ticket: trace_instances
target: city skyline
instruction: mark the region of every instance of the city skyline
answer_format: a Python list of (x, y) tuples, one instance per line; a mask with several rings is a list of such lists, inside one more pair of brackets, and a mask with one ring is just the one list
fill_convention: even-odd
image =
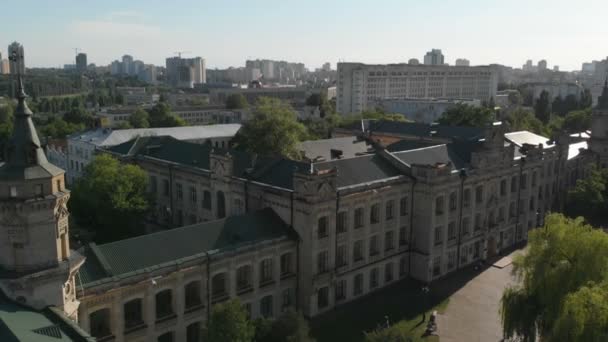
[[(471, 0), (457, 3), (443, 4), (437, 1), (407, 4), (392, 0), (354, 5), (343, 0), (329, 3), (314, 1), (304, 4), (286, 3), (270, 0), (255, 4), (237, 0), (213, 4), (185, 1), (170, 3), (132, 1), (125, 5), (114, 0), (86, 5), (71, 1), (58, 1), (50, 5), (27, 0), (12, 4), (14, 15), (5, 18), (0, 43), (3, 53), (12, 41), (18, 41), (25, 46), (27, 67), (57, 67), (74, 63), (74, 47), (86, 53), (91, 64), (106, 65), (126, 54), (156, 65), (164, 65), (165, 58), (174, 56), (176, 51), (191, 51), (185, 57), (201, 56), (206, 59), (208, 68), (242, 67), (246, 59), (269, 59), (302, 62), (311, 70), (329, 61), (334, 68), (337, 61), (371, 63), (399, 63), (415, 57), (422, 62), (425, 53), (433, 48), (442, 49), (447, 63), (453, 64), (457, 58), (468, 58), (472, 65), (502, 64), (519, 68), (528, 60), (546, 59), (549, 66), (559, 65), (561, 71), (580, 70), (582, 62), (606, 58), (608, 52), (598, 43), (607, 32), (600, 17), (608, 5), (598, 1), (573, 11), (567, 1), (537, 1), (532, 4), (522, 1), (489, 4)], [(49, 16), (50, 11), (64, 14)], [(578, 22), (586, 25), (573, 25)]]

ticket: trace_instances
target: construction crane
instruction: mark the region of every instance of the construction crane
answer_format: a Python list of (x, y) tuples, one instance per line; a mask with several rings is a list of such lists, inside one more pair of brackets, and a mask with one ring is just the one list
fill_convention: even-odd
[(178, 52), (174, 52), (174, 54), (177, 54), (180, 59), (182, 55), (183, 54), (192, 53), (189, 51), (176, 51)]

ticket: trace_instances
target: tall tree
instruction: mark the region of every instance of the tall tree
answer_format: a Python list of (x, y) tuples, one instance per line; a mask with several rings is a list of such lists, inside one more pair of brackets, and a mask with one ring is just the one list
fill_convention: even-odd
[(315, 340), (310, 337), (310, 329), (307, 321), (302, 314), (294, 311), (288, 311), (277, 319), (273, 321), (262, 319), (256, 320), (255, 324), (256, 328), (255, 342), (314, 342)]
[(511, 112), (507, 118), (507, 120), (509, 123), (512, 131), (518, 131), (525, 130), (530, 131), (537, 134), (544, 135), (546, 134), (546, 129), (542, 122), (537, 118), (534, 115), (531, 111), (522, 108), (518, 108)]
[(69, 209), (77, 224), (95, 230), (95, 242), (109, 242), (137, 235), (142, 233), (143, 219), (150, 206), (149, 196), (146, 192), (148, 181), (145, 171), (138, 166), (130, 164), (122, 164), (116, 159), (106, 154), (102, 154), (95, 157), (92, 163), (86, 167), (84, 176), (75, 182), (69, 203)]
[(588, 88), (585, 88), (583, 92), (581, 93), (581, 97), (579, 103), (579, 109), (586, 109), (591, 107), (593, 103), (593, 98), (591, 92)]
[(513, 271), (520, 281), (518, 285), (508, 287), (503, 294), (501, 301), (501, 314), (504, 338), (518, 337), (522, 341), (535, 341), (538, 335), (542, 341), (554, 342), (561, 341), (577, 342), (590, 341), (606, 341), (608, 336), (608, 314), (606, 298), (606, 288), (608, 284), (608, 235), (584, 223), (582, 218), (570, 219), (560, 214), (551, 214), (546, 217), (544, 226), (529, 232), (528, 249), (524, 254), (515, 258)]
[(564, 119), (563, 125), (563, 129), (570, 133), (576, 133), (585, 131), (591, 129), (591, 122), (592, 118), (591, 114), (591, 110), (592, 109), (588, 108), (583, 110), (572, 111), (568, 113)]
[(491, 109), (483, 107), (475, 107), (464, 104), (458, 104), (444, 112), (438, 120), (439, 124), (458, 126), (482, 127), (491, 123), (494, 119), (494, 113)]
[(297, 159), (300, 157), (296, 147), (298, 143), (307, 136), (306, 127), (297, 121), (297, 115), (289, 104), (278, 99), (264, 97), (259, 99), (253, 111), (251, 119), (244, 123), (234, 140), (236, 147), (254, 153), (262, 155), (279, 155)]
[(591, 222), (600, 221), (608, 210), (608, 169), (604, 169), (594, 168), (586, 178), (578, 180), (575, 187), (568, 194), (567, 199), (567, 203), (565, 207), (565, 212), (572, 217), (582, 216)]
[(226, 100), (226, 108), (229, 109), (244, 109), (249, 107), (249, 104), (246, 99), (244, 95), (240, 93), (236, 93), (228, 96)]
[(549, 97), (549, 93), (545, 90), (543, 90), (534, 105), (535, 113), (536, 117), (540, 120), (545, 124), (549, 122), (551, 110), (550, 106)]
[(149, 110), (149, 122), (151, 127), (166, 127), (185, 126), (184, 120), (178, 117), (171, 112), (171, 107), (165, 102), (160, 102)]
[(252, 323), (248, 320), (246, 311), (238, 299), (233, 299), (213, 306), (212, 313), (207, 326), (206, 341), (215, 342), (249, 342), (253, 340), (255, 329)]
[(129, 121), (130, 125), (135, 128), (146, 128), (150, 127), (149, 118), (149, 114), (144, 109), (140, 108), (138, 108), (135, 112), (130, 115)]

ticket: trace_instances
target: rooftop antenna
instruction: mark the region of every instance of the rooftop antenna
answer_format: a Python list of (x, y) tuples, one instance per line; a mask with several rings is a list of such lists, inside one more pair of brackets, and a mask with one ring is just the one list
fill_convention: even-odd
[(182, 56), (182, 54), (188, 54), (192, 52), (190, 51), (177, 51), (173, 53), (176, 54), (177, 54), (180, 59)]
[(75, 55), (78, 55), (78, 51), (81, 49), (78, 48), (73, 48), (75, 52)]

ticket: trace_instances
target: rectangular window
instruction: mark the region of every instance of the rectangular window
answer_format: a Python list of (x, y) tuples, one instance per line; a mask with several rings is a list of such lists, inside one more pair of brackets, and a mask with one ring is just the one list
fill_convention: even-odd
[(440, 226), (435, 228), (434, 245), (437, 246), (442, 244), (442, 227)]
[(511, 179), (511, 192), (513, 193), (517, 191), (517, 180), (516, 176), (513, 176)]
[(327, 216), (323, 216), (318, 219), (318, 238), (320, 239), (324, 238), (328, 236), (328, 218)]
[(273, 266), (272, 259), (266, 259), (262, 261), (261, 266), (260, 285), (265, 284), (273, 281), (273, 272), (272, 268)]
[(515, 202), (511, 202), (509, 206), (509, 216), (511, 217), (515, 217), (516, 215), (516, 211)]
[(476, 189), (476, 203), (478, 203), (478, 204), (483, 202), (483, 186), (478, 186)]
[(281, 270), (281, 275), (285, 275), (293, 273), (292, 272), (292, 262), (291, 253), (286, 253), (281, 256), (281, 266), (280, 264)]
[(370, 213), (370, 223), (373, 224), (379, 223), (379, 205), (377, 204), (373, 204), (375, 205), (372, 205)]
[(377, 236), (373, 236), (370, 238), (369, 251), (369, 255), (372, 256), (377, 255), (379, 252), (378, 247)]
[(385, 264), (385, 282), (391, 282), (393, 279), (393, 263), (389, 263)]
[(505, 196), (507, 192), (506, 185), (507, 187), (507, 183), (505, 179), (502, 179), (500, 183), (500, 194), (501, 196)]
[(157, 190), (157, 177), (155, 176), (150, 176), (150, 191), (152, 194), (156, 194)]
[(389, 231), (385, 233), (385, 251), (389, 251), (393, 249), (394, 247), (394, 235), (393, 231)]
[(405, 277), (403, 276), (407, 275), (407, 268), (408, 266), (407, 261), (405, 257), (401, 257), (399, 263), (399, 273), (400, 277)]
[(438, 215), (442, 215), (444, 211), (444, 200), (443, 196), (440, 196), (436, 198), (435, 209), (435, 214)]
[(521, 189), (526, 189), (527, 185), (527, 176), (526, 174), (522, 174), (520, 177), (520, 185)]
[(342, 233), (346, 232), (347, 222), (346, 223), (347, 217), (347, 212), (343, 211), (341, 212), (339, 212), (336, 219), (336, 228), (338, 233)]
[(470, 218), (466, 217), (465, 217), (462, 222), (462, 234), (463, 236), (469, 234), (470, 230)]
[(455, 211), (457, 208), (457, 194), (456, 192), (452, 192), (450, 195), (449, 205), (450, 207), (450, 211)]
[(464, 190), (463, 201), (463, 206), (465, 207), (469, 207), (470, 205), (471, 197), (471, 193), (470, 189), (466, 189)]
[(317, 268), (318, 274), (324, 273), (328, 271), (328, 253), (327, 251), (323, 251), (317, 254)]
[(283, 290), (282, 295), (282, 307), (283, 311), (284, 311), (292, 305), (292, 299), (293, 297), (292, 292), (293, 292), (291, 288), (286, 288), (288, 289)]
[(328, 299), (329, 291), (329, 287), (323, 287), (318, 290), (317, 297), (318, 305), (316, 306), (321, 309), (327, 307), (329, 303), (329, 297)]
[(355, 263), (356, 262), (363, 260), (363, 241), (359, 240), (354, 243), (353, 255), (353, 259)]
[(456, 251), (452, 251), (448, 252), (448, 258), (447, 267), (449, 271), (455, 267), (456, 259)]
[(341, 300), (345, 299), (346, 287), (346, 280), (339, 280), (336, 285), (336, 300)]
[(165, 196), (169, 196), (170, 194), (170, 190), (169, 181), (167, 179), (163, 179), (163, 195)]
[(337, 247), (336, 258), (336, 262), (338, 267), (341, 267), (346, 265), (347, 263), (346, 250), (346, 245), (341, 245)]
[(386, 202), (386, 220), (389, 220), (393, 219), (394, 203), (393, 199)]
[(408, 213), (409, 208), (408, 207), (408, 198), (406, 197), (402, 197), (400, 200), (400, 215), (402, 216), (406, 216)]
[(401, 227), (399, 231), (399, 245), (402, 246), (407, 245), (407, 228), (405, 227)]
[(448, 241), (451, 241), (455, 239), (456, 237), (456, 225), (453, 221), (448, 224)]
[(476, 231), (481, 230), (482, 226), (482, 219), (481, 214), (477, 213), (475, 216), (474, 230)]
[(179, 201), (181, 201), (183, 197), (183, 193), (182, 184), (178, 183), (176, 183), (176, 199)]
[(363, 227), (363, 221), (364, 213), (363, 208), (357, 208), (355, 211), (355, 228), (359, 228)]
[(361, 274), (359, 274), (354, 277), (353, 295), (354, 294), (355, 296), (361, 294), (363, 290), (363, 275)]
[(211, 208), (211, 193), (208, 191), (204, 191), (203, 194), (203, 200), (202, 204), (204, 209), (206, 209), (210, 210)]
[(197, 203), (197, 192), (195, 187), (190, 187), (190, 198), (192, 203)]
[(376, 288), (378, 285), (378, 270), (377, 268), (373, 268), (370, 272), (370, 289)]
[(439, 276), (441, 273), (441, 256), (438, 256), (433, 259), (433, 276)]

